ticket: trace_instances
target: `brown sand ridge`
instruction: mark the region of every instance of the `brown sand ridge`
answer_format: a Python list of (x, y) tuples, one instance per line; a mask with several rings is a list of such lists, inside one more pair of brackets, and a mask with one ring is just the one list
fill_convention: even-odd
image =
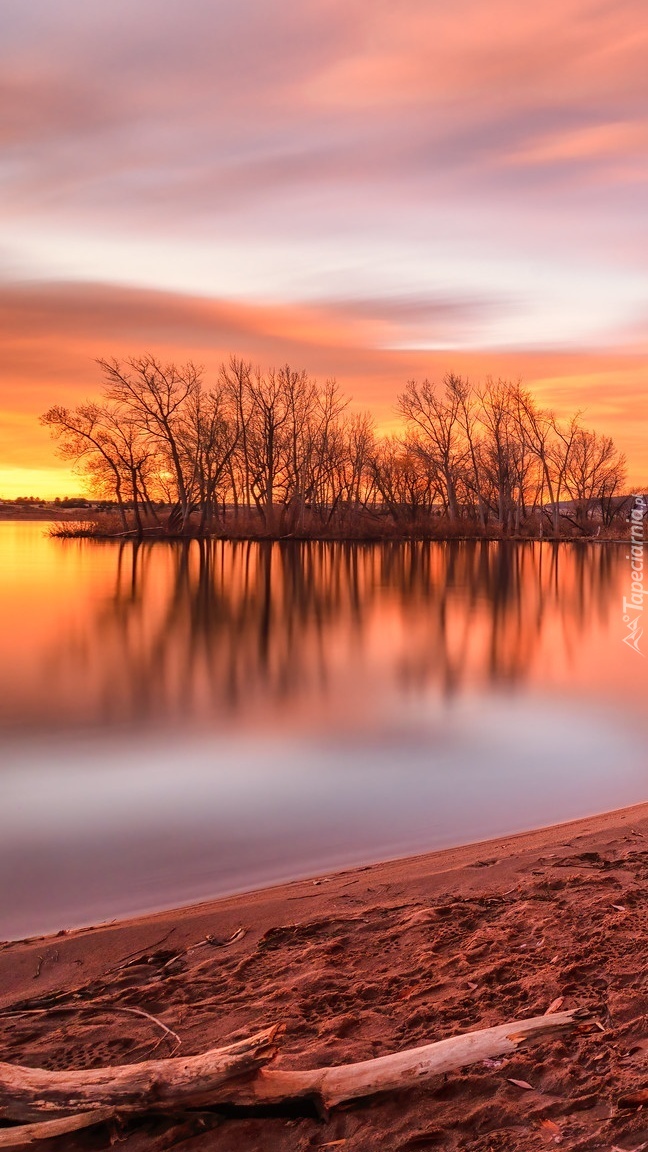
[(73, 1134), (34, 1146), (45, 1152), (76, 1152), (121, 1147), (137, 1152), (175, 1148), (182, 1152), (335, 1149), (345, 1152), (445, 1150), (526, 1152), (561, 1145), (568, 1150), (636, 1149), (648, 1142), (648, 1109), (619, 1108), (620, 1097), (648, 1085), (648, 1013), (647, 954), (648, 804), (550, 829), (297, 883), (137, 920), (4, 945), (0, 949), (0, 1059), (53, 1069), (131, 1062), (173, 1052), (177, 1042), (137, 1009), (156, 1017), (182, 1040), (178, 1052), (189, 1055), (250, 1034), (278, 1021), (287, 1025), (275, 1066), (301, 1068), (363, 1060), (473, 1029), (542, 1014), (560, 999), (564, 1008), (590, 1007), (597, 1020), (557, 1039), (543, 1039), (510, 1058), (493, 1060), (437, 1079), (426, 1086), (336, 1108), (326, 1122), (308, 1113), (308, 1105), (260, 1116), (205, 1113), (188, 1117), (151, 1117)]

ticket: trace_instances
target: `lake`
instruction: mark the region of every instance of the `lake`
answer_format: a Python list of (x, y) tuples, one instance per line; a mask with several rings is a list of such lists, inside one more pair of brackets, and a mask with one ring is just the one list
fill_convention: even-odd
[(632, 582), (627, 545), (453, 542), (376, 545), (199, 542), (147, 544), (53, 540), (45, 523), (0, 522), (0, 842), (2, 939), (53, 931), (560, 821), (648, 799), (647, 660), (624, 643), (623, 601)]

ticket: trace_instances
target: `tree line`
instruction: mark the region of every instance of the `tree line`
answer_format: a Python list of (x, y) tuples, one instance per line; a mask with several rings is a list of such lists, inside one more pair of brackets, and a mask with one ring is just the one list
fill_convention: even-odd
[(55, 405), (40, 418), (57, 440), (59, 454), (83, 473), (93, 496), (115, 501), (122, 531), (205, 534), (253, 530), (269, 536), (292, 535), (450, 533), (558, 535), (566, 531), (589, 535), (624, 513), (625, 461), (611, 438), (585, 427), (580, 412), (564, 421), (540, 406), (531, 392), (519, 383), (490, 379), (478, 386), (455, 374), (445, 375), (442, 384), (409, 381), (397, 399), (396, 409), (403, 422), (400, 434), (379, 435), (370, 412), (354, 412), (334, 379), (321, 385), (305, 371), (284, 366), (263, 371), (235, 355), (221, 365), (216, 381), (208, 386), (195, 364), (165, 364), (150, 354), (125, 360), (97, 360), (103, 376), (101, 399), (69, 408)]

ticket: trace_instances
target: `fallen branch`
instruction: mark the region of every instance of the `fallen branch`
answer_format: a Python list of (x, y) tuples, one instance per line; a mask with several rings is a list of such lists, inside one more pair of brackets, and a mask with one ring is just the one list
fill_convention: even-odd
[(220, 1097), (219, 1091), (228, 1079), (254, 1072), (275, 1054), (275, 1039), (281, 1028), (275, 1025), (237, 1043), (193, 1056), (161, 1059), (88, 1070), (54, 1071), (0, 1063), (0, 1119), (30, 1122), (108, 1107), (123, 1113), (144, 1113), (151, 1110), (190, 1107), (206, 1098), (217, 1101)]
[(116, 1116), (116, 1110), (111, 1108), (104, 1108), (51, 1120), (30, 1124), (16, 1126), (0, 1130), (0, 1148), (12, 1148), (29, 1146), (41, 1140), (50, 1139), (99, 1124), (112, 1119)]
[[(347, 1065), (301, 1070), (268, 1069), (264, 1065), (274, 1057), (281, 1026), (272, 1027), (235, 1044), (191, 1057), (178, 1057), (84, 1071), (55, 1072), (0, 1063), (0, 1119), (28, 1122), (48, 1117), (66, 1118), (81, 1126), (80, 1114), (104, 1119), (103, 1110), (130, 1115), (227, 1104), (242, 1106), (279, 1103), (308, 1097), (324, 1112), (337, 1104), (378, 1093), (415, 1087), (439, 1075), (496, 1057), (514, 1053), (526, 1041), (570, 1028), (589, 1015), (585, 1010), (577, 1010), (546, 1015), (471, 1032), (398, 1053)], [(44, 1125), (29, 1125), (29, 1140), (43, 1138), (33, 1134)], [(20, 1129), (8, 1130), (17, 1139)]]
[(311, 1098), (325, 1111), (340, 1103), (383, 1092), (415, 1087), (441, 1074), (457, 1070), (485, 1060), (514, 1053), (525, 1041), (573, 1027), (589, 1013), (575, 1010), (513, 1022), (456, 1036), (416, 1048), (352, 1064), (307, 1070), (288, 1071), (263, 1068), (252, 1081), (244, 1085), (228, 1084), (219, 1100), (233, 1104), (256, 1104), (273, 1103), (305, 1097)]

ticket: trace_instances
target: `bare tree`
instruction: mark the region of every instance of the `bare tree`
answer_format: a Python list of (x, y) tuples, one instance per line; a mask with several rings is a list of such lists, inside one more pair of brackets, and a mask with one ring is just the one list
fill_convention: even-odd
[(353, 414), (347, 418), (342, 428), (341, 442), (336, 467), (336, 492), (347, 508), (354, 509), (364, 508), (373, 496), (375, 488), (375, 478), (372, 464), (375, 450), (376, 434), (372, 415), (367, 412)]
[(186, 417), (180, 438), (181, 458), (186, 477), (192, 480), (186, 486), (191, 499), (195, 498), (201, 509), (200, 529), (202, 533), (217, 518), (217, 502), (219, 490), (226, 488), (232, 459), (239, 445), (240, 431), (238, 412), (227, 389), (220, 383), (209, 392), (200, 387), (189, 398), (186, 404)]
[(228, 363), (220, 365), (219, 384), (229, 398), (233, 409), (234, 419), (239, 432), (237, 451), (231, 459), (228, 465), (235, 511), (238, 512), (239, 500), (249, 510), (252, 505), (252, 469), (250, 445), (250, 428), (254, 403), (254, 397), (251, 387), (252, 363), (231, 355)]
[(462, 474), (465, 470), (468, 452), (460, 417), (462, 408), (460, 397), (454, 385), (454, 378), (447, 375), (444, 379), (444, 390), (442, 394), (426, 378), (420, 386), (414, 381), (409, 381), (404, 392), (398, 398), (397, 409), (405, 419), (410, 432), (416, 433), (411, 442), (413, 449), (440, 478), (443, 503), (450, 520), (455, 522), (459, 517), (458, 491)]
[[(565, 423), (543, 409), (519, 383), (489, 379), (481, 388), (454, 374), (445, 375), (442, 387), (410, 381), (398, 398), (398, 409), (405, 422), (404, 437), (378, 437), (370, 414), (347, 412), (347, 400), (333, 379), (321, 386), (304, 371), (286, 365), (264, 371), (235, 356), (220, 367), (217, 382), (208, 390), (196, 365), (163, 364), (150, 354), (122, 361), (98, 360), (104, 378), (102, 403), (83, 403), (73, 410), (55, 405), (41, 419), (57, 439), (59, 452), (85, 475), (94, 490), (114, 494), (125, 531), (131, 508), (136, 531), (143, 532), (151, 519), (160, 524), (154, 502), (162, 497), (176, 505), (166, 527), (205, 534), (233, 504), (235, 521), (242, 505), (250, 517), (256, 511), (267, 534), (288, 535), (323, 530), (346, 531), (357, 513), (370, 525), (377, 514), (416, 531), (438, 530), (438, 513), (444, 513), (449, 525), (478, 523), (482, 531), (494, 522), (502, 534), (518, 533), (530, 522), (549, 515), (554, 536), (560, 535), (566, 495), (573, 506), (572, 522), (584, 533), (597, 513), (607, 526), (618, 511), (626, 464), (610, 438), (583, 428), (579, 412)], [(200, 520), (191, 527), (190, 516), (200, 510)]]
[(473, 501), (481, 529), (485, 530), (488, 517), (488, 507), (484, 491), (484, 480), (482, 464), (482, 439), (479, 427), (479, 401), (468, 381), (457, 375), (451, 374), (446, 377), (446, 388), (455, 395), (457, 402), (457, 417), (467, 450), (463, 474), (467, 498)]
[(336, 484), (338, 463), (344, 452), (343, 433), (343, 414), (348, 402), (342, 394), (335, 380), (327, 380), (323, 388), (314, 385), (302, 431), (302, 444), (298, 454), (300, 461), (300, 481), (293, 500), (297, 507), (297, 517), (302, 518), (307, 507), (329, 521), (339, 498), (339, 491)]
[(284, 385), (283, 375), (272, 369), (265, 375), (258, 369), (248, 377), (247, 388), (252, 401), (247, 424), (247, 449), (251, 480), (251, 493), (262, 516), (267, 532), (275, 531), (275, 516), (277, 501), (281, 502), (285, 493), (287, 456), (290, 450), (288, 397)]
[(565, 487), (573, 502), (576, 522), (585, 534), (588, 530), (588, 525), (598, 508), (602, 518), (604, 508), (619, 490), (625, 478), (625, 459), (615, 447), (612, 438), (580, 428), (574, 437), (565, 476)]
[(91, 477), (94, 483), (104, 487), (109, 484), (117, 504), (124, 532), (128, 527), (124, 502), (122, 461), (105, 420), (105, 411), (97, 403), (85, 403), (71, 410), (63, 406), (53, 406), (41, 418), (41, 423), (49, 428), (57, 442), (59, 455), (64, 459), (72, 463), (77, 470)]
[(421, 456), (399, 438), (393, 436), (384, 438), (377, 447), (372, 460), (372, 468), (376, 485), (385, 508), (389, 510), (395, 523), (414, 529), (420, 525), (423, 513), (430, 513), (438, 490), (436, 469), (426, 469)]
[(525, 503), (525, 482), (528, 462), (525, 458), (525, 446), (516, 417), (517, 406), (517, 387), (509, 382), (489, 379), (478, 394), (480, 403), (479, 417), (483, 432), (480, 454), (482, 472), (486, 475), (490, 490), (490, 503), (502, 531), (507, 534), (518, 522)]
[(177, 499), (180, 506), (182, 527), (186, 526), (191, 511), (190, 488), (193, 477), (187, 477), (183, 468), (181, 443), (186, 404), (195, 397), (200, 388), (201, 372), (192, 362), (180, 367), (172, 363), (164, 365), (150, 354), (140, 357), (131, 358), (122, 363), (116, 359), (109, 361), (101, 359), (96, 360), (104, 375), (106, 396), (128, 411), (133, 424), (146, 434), (160, 455), (164, 457), (175, 481)]

